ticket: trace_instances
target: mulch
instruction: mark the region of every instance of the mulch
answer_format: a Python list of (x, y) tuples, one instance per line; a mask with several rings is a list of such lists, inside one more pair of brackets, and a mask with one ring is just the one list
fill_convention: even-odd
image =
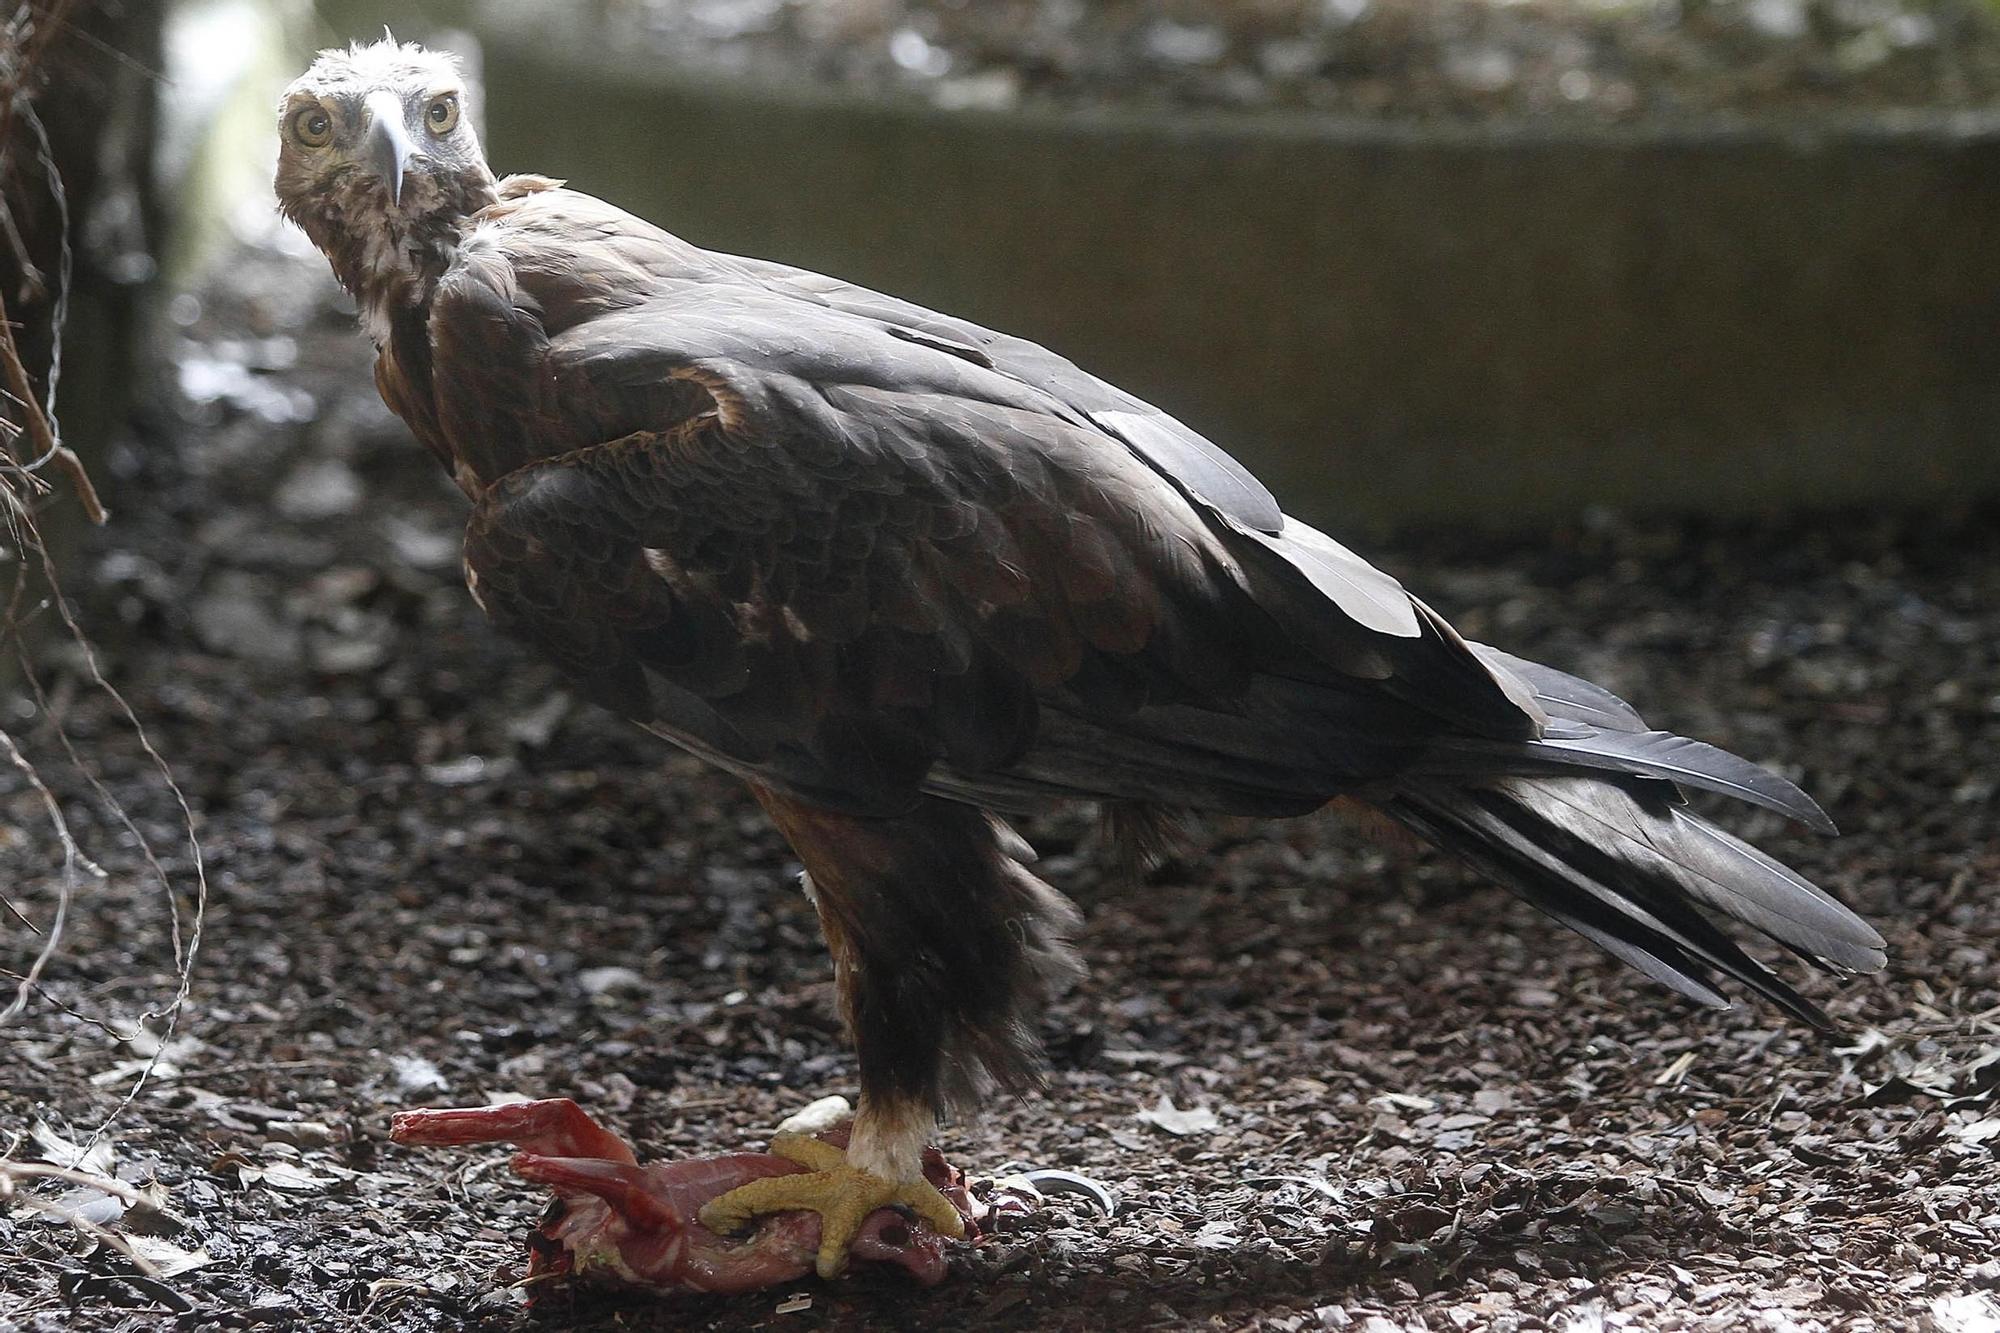
[[(250, 248), (222, 286), (175, 302), (175, 380), (105, 479), (116, 519), (69, 567), (110, 668), (199, 811), (212, 891), (189, 1007), (143, 1089), (101, 1136), (97, 1164), (160, 1198), (134, 1210), (56, 1183), (33, 1188), (144, 1242), (167, 1275), (150, 1278), (76, 1228), (13, 1208), (0, 1212), (0, 1328), (385, 1328), (1990, 1329), (2000, 1325), (2000, 796), (2000, 514), (1797, 514), (1750, 526), (1597, 515), (1526, 537), (1414, 532), (1370, 551), (1472, 635), (1584, 673), (1641, 702), (1655, 721), (1779, 763), (1821, 797), (1848, 835), (1827, 843), (1752, 811), (1729, 820), (1877, 920), (1892, 945), (1885, 975), (1806, 983), (1844, 1029), (1822, 1037), (1753, 1004), (1716, 1014), (1685, 1005), (1435, 854), (1380, 843), (1331, 815), (1283, 823), (1205, 822), (1190, 853), (1134, 884), (1103, 870), (1081, 811), (1030, 824), (1046, 875), (1084, 905), (1090, 977), (1048, 1015), (1049, 1090), (943, 1132), (946, 1153), (976, 1175), (1035, 1165), (1089, 1174), (1118, 1196), (1115, 1216), (1066, 1195), (971, 1253), (931, 1292), (873, 1276), (725, 1300), (515, 1288), (542, 1198), (507, 1175), (504, 1150), (408, 1151), (386, 1142), (396, 1108), (568, 1094), (656, 1158), (757, 1146), (789, 1110), (854, 1084), (822, 944), (787, 851), (735, 784), (562, 694), (549, 672), (489, 632), (457, 581), (458, 498), (371, 395), (364, 348), (309, 257)], [(165, 902), (128, 837), (97, 808), (33, 708), (8, 718), (107, 874), (83, 884), (45, 988), (0, 1046), (0, 1150), (29, 1159), (56, 1137), (80, 1144), (127, 1095), (158, 1040), (113, 1041), (174, 986)], [(185, 886), (171, 803), (111, 710), (53, 650), (51, 706)], [(53, 854), (30, 791), (8, 778), (0, 866), (9, 899), (44, 926), (54, 906)], [(6, 966), (21, 968), (34, 942), (9, 921)]]

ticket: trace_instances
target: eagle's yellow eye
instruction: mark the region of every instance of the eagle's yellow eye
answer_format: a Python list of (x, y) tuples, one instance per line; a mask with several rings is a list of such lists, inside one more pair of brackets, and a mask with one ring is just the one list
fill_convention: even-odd
[(456, 95), (446, 94), (433, 99), (427, 106), (425, 114), (426, 124), (432, 133), (440, 135), (451, 133), (459, 121), (459, 104)]
[(307, 106), (293, 115), (291, 122), (292, 132), (297, 141), (306, 147), (315, 148), (327, 146), (333, 139), (333, 122), (329, 114), (320, 106)]

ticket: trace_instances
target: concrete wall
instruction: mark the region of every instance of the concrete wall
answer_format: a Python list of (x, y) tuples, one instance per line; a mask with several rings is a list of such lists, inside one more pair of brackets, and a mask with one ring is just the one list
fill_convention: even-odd
[(1596, 504), (1735, 512), (1858, 500), (1912, 505), (2000, 490), (2000, 118), (1839, 126), (1792, 132), (1744, 127), (1590, 134), (1159, 116), (954, 113), (668, 77), (596, 52), (585, 69), (551, 44), (488, 33), (489, 145), (497, 167), (562, 175), (700, 243), (815, 267), (1038, 339), (1176, 413), (1247, 461), (1298, 514), (1359, 526), (1437, 517), (1520, 527)]

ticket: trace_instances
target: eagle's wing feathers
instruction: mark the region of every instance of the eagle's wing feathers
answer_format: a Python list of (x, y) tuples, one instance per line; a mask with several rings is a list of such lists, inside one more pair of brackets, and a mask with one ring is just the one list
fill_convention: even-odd
[[(851, 346), (827, 357), (793, 325), (747, 329), (739, 309), (724, 327), (706, 322), (697, 295), (670, 319), (642, 307), (551, 338), (554, 397), (620, 435), (516, 469), (488, 489), (468, 529), (467, 566), (491, 613), (553, 654), (600, 699), (738, 769), (753, 771), (837, 808), (884, 809), (912, 799), (934, 762), (968, 774), (1006, 768), (1021, 759), (1035, 734), (1038, 694), (1190, 693), (1204, 685), (1195, 636), (1161, 631), (1164, 617), (1201, 617), (1211, 580), (1190, 565), (1204, 533), (1191, 513), (1159, 518), (1155, 478), (1134, 465), (1102, 467), (1078, 426), (903, 370), (896, 388)], [(698, 401), (654, 391), (668, 382), (701, 386)]]
[[(476, 239), (433, 304), (432, 343), (455, 398), (441, 410), (463, 454), (526, 459), (485, 491), (468, 533), (467, 564), (491, 613), (556, 656), (595, 696), (727, 765), (841, 809), (893, 810), (927, 786), (1017, 805), (1032, 795), (1075, 794), (1252, 809), (1301, 808), (1343, 786), (1385, 775), (1416, 740), (1447, 730), (1515, 740), (1534, 735), (1540, 710), (1390, 578), (1311, 528), (1283, 516), (1247, 471), (1181, 424), (1035, 346), (791, 270), (709, 255), (657, 232), (565, 229), (559, 255), (527, 225)], [(1304, 693), (1350, 737), (1396, 739), (1374, 747), (1300, 736), (1277, 699)], [(487, 366), (503, 366), (508, 387), (483, 387)]]
[[(1208, 516), (1214, 537), (1228, 553), (1259, 606), (1283, 625), (1286, 633), (1347, 673), (1393, 680), (1387, 690), (1485, 736), (1520, 738), (1546, 721), (1532, 691), (1503, 665), (1476, 657), (1443, 620), (1408, 595), (1396, 580), (1328, 536), (1284, 512), (1266, 487), (1226, 452), (1170, 415), (1037, 344), (833, 278), (765, 260), (730, 256), (721, 261), (767, 289), (868, 321), (905, 338), (944, 347), (1033, 389), (1057, 410), (1086, 421), (1142, 459)], [(1388, 649), (1381, 636), (1412, 640), (1403, 652)]]

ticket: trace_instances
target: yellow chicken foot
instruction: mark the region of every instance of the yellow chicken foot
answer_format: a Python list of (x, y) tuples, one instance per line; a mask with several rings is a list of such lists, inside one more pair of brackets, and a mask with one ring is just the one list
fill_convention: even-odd
[(699, 1214), (702, 1225), (719, 1234), (734, 1235), (746, 1230), (757, 1216), (798, 1210), (815, 1212), (823, 1219), (816, 1267), (821, 1278), (838, 1277), (847, 1267), (849, 1248), (869, 1215), (883, 1206), (909, 1211), (944, 1236), (958, 1240), (966, 1234), (962, 1214), (925, 1178), (895, 1182), (850, 1164), (840, 1148), (803, 1134), (779, 1133), (770, 1144), (770, 1151), (808, 1168), (805, 1173), (764, 1178), (745, 1184), (707, 1203)]

